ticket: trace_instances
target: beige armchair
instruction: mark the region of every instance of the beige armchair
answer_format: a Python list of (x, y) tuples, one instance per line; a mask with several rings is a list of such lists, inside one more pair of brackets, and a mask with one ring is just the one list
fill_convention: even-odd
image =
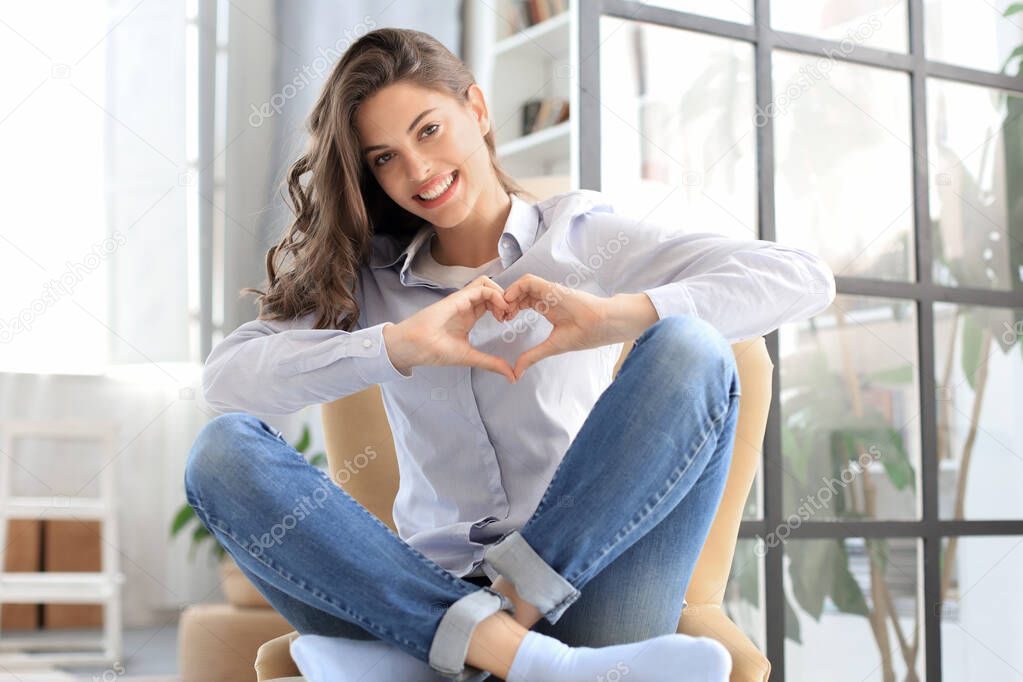
[[(736, 545), (741, 516), (759, 464), (770, 402), (773, 365), (762, 337), (732, 345), (736, 358), (742, 393), (731, 466), (720, 506), (696, 565), (685, 595), (688, 605), (680, 616), (677, 632), (695, 636), (709, 636), (722, 643), (731, 652), (733, 663), (731, 682), (767, 682), (771, 664), (751, 641), (724, 613), (722, 602)], [(328, 460), (333, 481), (338, 481), (344, 454), (359, 451), (369, 443), (378, 454), (357, 476), (349, 477), (343, 488), (370, 511), (395, 531), (391, 510), (398, 487), (398, 470), (391, 431), (382, 405), (379, 386), (323, 405), (322, 414)], [(255, 664), (258, 680), (262, 682), (281, 678), (302, 679), (290, 655), (290, 643), (299, 634), (294, 631), (268, 641), (259, 648)], [(566, 178), (558, 177), (519, 181), (524, 188), (540, 199), (565, 189)], [(614, 369), (615, 375), (633, 345), (627, 343)]]

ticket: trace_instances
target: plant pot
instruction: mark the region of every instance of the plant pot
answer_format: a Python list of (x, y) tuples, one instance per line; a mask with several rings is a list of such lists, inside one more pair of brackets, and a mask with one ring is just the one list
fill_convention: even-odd
[(229, 603), (237, 607), (248, 608), (272, 608), (270, 604), (240, 569), (231, 555), (226, 555), (220, 563), (219, 567), (223, 590)]

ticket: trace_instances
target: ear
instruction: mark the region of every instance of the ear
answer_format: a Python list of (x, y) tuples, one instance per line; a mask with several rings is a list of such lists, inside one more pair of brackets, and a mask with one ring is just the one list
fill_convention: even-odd
[(473, 115), (476, 119), (480, 126), (481, 135), (486, 135), (490, 129), (490, 123), (488, 110), (485, 101), (482, 90), (475, 82), (469, 88), (467, 92), (469, 100), (468, 105)]

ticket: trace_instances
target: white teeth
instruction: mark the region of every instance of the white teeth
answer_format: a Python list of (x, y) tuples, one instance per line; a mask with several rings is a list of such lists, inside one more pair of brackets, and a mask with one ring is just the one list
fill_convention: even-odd
[(427, 194), (422, 194), (416, 195), (427, 200), (431, 200), (436, 198), (445, 192), (452, 183), (454, 179), (454, 172), (452, 172), (444, 183), (437, 188), (434, 192)]

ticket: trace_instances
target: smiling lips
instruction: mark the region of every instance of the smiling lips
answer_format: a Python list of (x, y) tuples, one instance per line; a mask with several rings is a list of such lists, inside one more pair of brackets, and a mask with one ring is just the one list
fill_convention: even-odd
[[(449, 181), (453, 181), (453, 176), (458, 173), (456, 170), (429, 182), (419, 189), (419, 193), (415, 196), (426, 201), (431, 201), (423, 195), (429, 192), (434, 191)], [(438, 197), (433, 197), (434, 199)]]

